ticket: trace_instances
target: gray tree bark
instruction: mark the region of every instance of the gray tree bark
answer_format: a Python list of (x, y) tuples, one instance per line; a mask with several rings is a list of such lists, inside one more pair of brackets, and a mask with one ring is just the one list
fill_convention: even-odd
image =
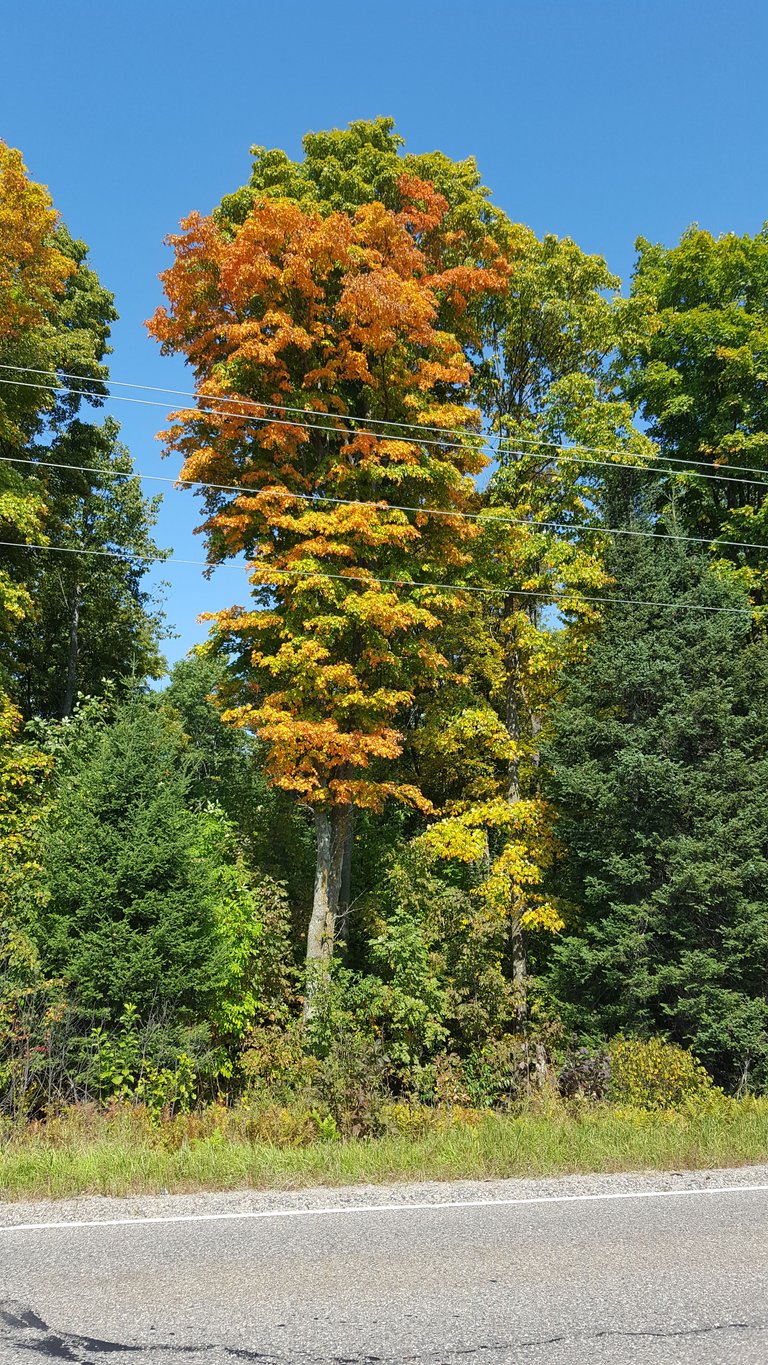
[(337, 939), (346, 944), (349, 939), (350, 926), (349, 921), (351, 898), (352, 856), (354, 837), (354, 809), (351, 809), (345, 837), (342, 858), (340, 890), (337, 920), (338, 926)]
[[(525, 1035), (527, 1028), (527, 957), (524, 930), (521, 923), (522, 911), (514, 891), (510, 908), (510, 950), (516, 1021), (520, 1032)], [(506, 693), (506, 727), (509, 738), (518, 745), (523, 736), (523, 716), (527, 717), (534, 735), (538, 730), (538, 718), (530, 712), (522, 681), (522, 671), (518, 649), (513, 643), (506, 655), (507, 688)], [(511, 806), (521, 800), (520, 762), (516, 756), (509, 761), (507, 777), (507, 800)]]
[(318, 1003), (328, 979), (336, 935), (336, 926), (342, 882), (345, 847), (351, 822), (351, 807), (346, 805), (316, 810), (314, 814), (316, 839), (316, 869), (312, 910), (308, 929), (306, 959), (306, 980), (303, 1018), (305, 1025), (316, 1015)]

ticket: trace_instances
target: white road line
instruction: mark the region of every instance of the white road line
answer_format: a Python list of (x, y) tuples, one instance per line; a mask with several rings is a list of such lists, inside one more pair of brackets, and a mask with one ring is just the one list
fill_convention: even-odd
[(664, 1190), (639, 1190), (570, 1195), (532, 1196), (528, 1197), (391, 1204), (367, 1204), (304, 1208), (274, 1209), (204, 1214), (166, 1215), (126, 1218), (43, 1222), (0, 1226), (0, 1233), (164, 1224), (196, 1223), (379, 1213), (396, 1213), (420, 1211), (438, 1212), (466, 1208), (515, 1207), (533, 1205), (600, 1202), (604, 1201), (748, 1193), (768, 1193), (768, 1185), (744, 1185), (717, 1187), (700, 1187)]

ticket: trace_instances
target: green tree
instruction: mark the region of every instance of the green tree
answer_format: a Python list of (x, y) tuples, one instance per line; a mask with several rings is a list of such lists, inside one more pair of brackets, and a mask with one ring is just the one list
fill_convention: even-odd
[[(0, 541), (0, 605), (14, 626), (0, 635), (0, 670), (25, 714), (69, 715), (77, 690), (99, 692), (105, 677), (158, 675), (159, 620), (142, 585), (148, 566), (146, 559), (112, 559), (99, 553), (121, 547), (138, 556), (157, 557), (151, 535), (157, 505), (143, 498), (127, 452), (117, 441), (118, 425), (110, 418), (101, 426), (90, 426), (79, 417), (84, 406), (103, 403), (110, 327), (116, 316), (113, 297), (88, 264), (88, 246), (72, 237), (56, 212), (47, 189), (29, 179), (19, 153), (0, 143)], [(96, 475), (73, 469), (78, 464), (93, 467)], [(24, 548), (30, 543), (52, 547), (49, 551)]]
[[(665, 542), (637, 540), (619, 546), (611, 562), (617, 595), (630, 601), (606, 609), (605, 618), (584, 660), (565, 670), (562, 697), (543, 751), (547, 792), (556, 812), (555, 834), (563, 855), (552, 878), (552, 887), (571, 907), (567, 929), (552, 950), (549, 980), (575, 1030), (583, 1034), (662, 1031), (694, 1051), (717, 1076), (733, 1084), (768, 1075), (768, 999), (765, 966), (768, 943), (768, 835), (764, 817), (768, 762), (768, 650), (763, 639), (753, 639), (747, 596), (734, 576), (717, 577), (706, 559)], [(655, 601), (681, 604), (671, 608), (642, 604)]]
[(39, 825), (41, 876), (28, 918), (45, 970), (66, 977), (76, 1003), (85, 1010), (105, 1011), (116, 1020), (126, 1004), (135, 1005), (143, 1015), (169, 1013), (203, 1020), (225, 978), (224, 958), (215, 917), (216, 888), (210, 865), (199, 852), (200, 822), (186, 804), (194, 765), (178, 725), (150, 699), (135, 698), (121, 704), (108, 724), (103, 709), (92, 704), (73, 724), (73, 731), (54, 732), (60, 746), (53, 802)]
[[(647, 321), (626, 337), (622, 345), (624, 393), (639, 408), (662, 455), (681, 461), (681, 475), (673, 480), (677, 509), (687, 531), (719, 541), (742, 540), (768, 547), (768, 389), (765, 384), (768, 361), (768, 225), (754, 236), (727, 233), (717, 237), (693, 225), (671, 249), (640, 238), (632, 285), (633, 304)], [(765, 595), (766, 550), (749, 551), (722, 544), (721, 554), (744, 568), (745, 580)], [(669, 500), (671, 481), (652, 479), (662, 506)]]
[(308, 812), (296, 807), (288, 794), (269, 785), (264, 769), (265, 750), (249, 732), (225, 724), (215, 700), (228, 675), (225, 662), (205, 650), (197, 650), (174, 665), (168, 686), (162, 694), (162, 703), (170, 707), (180, 723), (195, 759), (188, 799), (194, 809), (203, 810), (213, 805), (219, 806), (237, 830), (250, 868), (284, 883), (297, 922), (305, 920), (314, 865), (314, 834)]
[[(0, 143), (0, 456), (11, 454), (48, 430), (60, 430), (80, 411), (83, 401), (98, 402), (104, 395), (105, 365), (111, 323), (117, 318), (113, 295), (106, 290), (89, 264), (87, 244), (72, 237), (54, 206), (47, 187), (30, 180), (19, 152)], [(61, 380), (62, 392), (55, 392), (56, 380)]]
[[(520, 1029), (527, 1029), (528, 941), (530, 930), (559, 931), (559, 912), (541, 892), (542, 871), (551, 857), (550, 818), (538, 789), (539, 737), (558, 692), (561, 670), (569, 659), (579, 658), (599, 611), (590, 600), (609, 580), (604, 558), (611, 541), (604, 533), (611, 483), (590, 451), (592, 446), (620, 447), (634, 463), (651, 455), (651, 442), (633, 427), (631, 405), (617, 394), (611, 361), (618, 341), (635, 314), (615, 296), (619, 284), (601, 257), (586, 255), (573, 241), (548, 235), (541, 241), (527, 226), (509, 224), (505, 244), (510, 270), (505, 289), (486, 295), (478, 316), (483, 344), (475, 365), (473, 391), (488, 424), (499, 439), (497, 461), (484, 492), (480, 535), (474, 546), (471, 583), (490, 592), (465, 622), (458, 657), (464, 661), (462, 687), (443, 691), (425, 713), (425, 723), (415, 745), (431, 747), (431, 765), (440, 754), (465, 781), (452, 797), (446, 818), (429, 837), (444, 858), (487, 860), (486, 905), (478, 924), (492, 905), (510, 941), (506, 968), (515, 984)], [(557, 601), (561, 614), (554, 612), (547, 598)]]
[(160, 499), (144, 497), (128, 450), (118, 441), (118, 424), (110, 417), (101, 425), (87, 424), (74, 417), (48, 447), (35, 447), (35, 482), (45, 505), (45, 537), (65, 552), (26, 552), (25, 583), (35, 605), (4, 648), (7, 672), (15, 677), (14, 691), (27, 715), (70, 716), (78, 692), (94, 696), (102, 693), (107, 679), (116, 683), (160, 675), (163, 663), (157, 647), (163, 620), (143, 583), (152, 561), (163, 557), (151, 535)]

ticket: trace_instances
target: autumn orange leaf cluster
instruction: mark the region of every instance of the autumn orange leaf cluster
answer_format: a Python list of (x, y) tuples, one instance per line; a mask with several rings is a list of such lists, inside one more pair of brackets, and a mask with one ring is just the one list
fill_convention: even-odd
[[(170, 241), (176, 258), (163, 277), (168, 302), (148, 325), (165, 350), (183, 354), (194, 370), (198, 394), (209, 406), (178, 411), (164, 441), (182, 460), (182, 478), (239, 486), (237, 493), (206, 487), (204, 531), (212, 564), (239, 554), (248, 558), (254, 603), (212, 617), (216, 643), (239, 659), (241, 683), (232, 690), (226, 719), (252, 728), (266, 741), (271, 779), (317, 807), (348, 803), (378, 808), (390, 796), (424, 806), (419, 790), (384, 778), (380, 767), (401, 752), (401, 725), (418, 689), (430, 685), (448, 665), (429, 638), (458, 599), (455, 590), (417, 587), (406, 593), (379, 580), (438, 583), (461, 575), (476, 528), (461, 515), (476, 505), (474, 477), (484, 466), (476, 412), (467, 403), (469, 364), (447, 316), (461, 316), (473, 296), (502, 285), (505, 270), (489, 244), (487, 262), (441, 268), (446, 201), (429, 184), (403, 176), (400, 213), (373, 202), (353, 213), (316, 211), (282, 200), (260, 200), (234, 233), (194, 213)], [(465, 430), (466, 440), (437, 444), (426, 428), (443, 425)], [(444, 516), (410, 514), (390, 507), (391, 502), (442, 509)], [(389, 439), (365, 424), (399, 423)], [(355, 498), (376, 506), (337, 505), (333, 498)], [(451, 234), (451, 261), (457, 258), (457, 235)], [(294, 422), (284, 408), (301, 410)]]

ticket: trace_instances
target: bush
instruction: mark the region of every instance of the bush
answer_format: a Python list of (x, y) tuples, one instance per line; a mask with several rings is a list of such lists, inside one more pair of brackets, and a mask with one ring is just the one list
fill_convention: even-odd
[(126, 1101), (145, 1105), (154, 1119), (192, 1109), (205, 1090), (210, 1098), (214, 1090), (216, 1075), (216, 1061), (206, 1027), (185, 1028), (151, 1019), (143, 1022), (134, 1006), (127, 1004), (117, 1026), (108, 1031), (101, 1027), (91, 1031), (92, 1057), (92, 1090), (102, 1102)]
[(251, 1100), (267, 1096), (280, 1102), (285, 1102), (296, 1096), (303, 1096), (311, 1090), (320, 1065), (317, 1059), (305, 1051), (301, 1030), (295, 1021), (286, 1025), (275, 1023), (261, 1025), (251, 1030), (238, 1063), (247, 1084), (247, 1094)]
[(388, 1083), (388, 1063), (380, 1040), (356, 1034), (340, 1037), (329, 1050), (319, 1066), (314, 1086), (314, 1092), (321, 1107), (326, 1108), (344, 1136), (358, 1137), (367, 1136), (376, 1131), (379, 1113), (390, 1094)]
[(417, 1101), (395, 1100), (382, 1105), (379, 1115), (378, 1134), (383, 1135), (396, 1135), (416, 1139), (430, 1132), (442, 1133), (451, 1129), (475, 1126), (481, 1122), (483, 1116), (481, 1112), (462, 1104), (436, 1105), (423, 1104)]
[(609, 1097), (613, 1102), (648, 1110), (674, 1109), (711, 1096), (714, 1088), (711, 1076), (691, 1052), (657, 1037), (645, 1040), (619, 1037), (609, 1046), (610, 1080)]
[(597, 1101), (605, 1100), (611, 1088), (611, 1057), (606, 1049), (592, 1049), (585, 1047), (580, 1047), (568, 1054), (558, 1076), (558, 1090), (565, 1099), (581, 1098)]
[(507, 1033), (498, 1038), (490, 1040), (470, 1054), (464, 1066), (469, 1101), (474, 1105), (497, 1108), (507, 1107), (516, 1100), (522, 1100), (543, 1089), (549, 1077), (546, 1049), (541, 1041)]

